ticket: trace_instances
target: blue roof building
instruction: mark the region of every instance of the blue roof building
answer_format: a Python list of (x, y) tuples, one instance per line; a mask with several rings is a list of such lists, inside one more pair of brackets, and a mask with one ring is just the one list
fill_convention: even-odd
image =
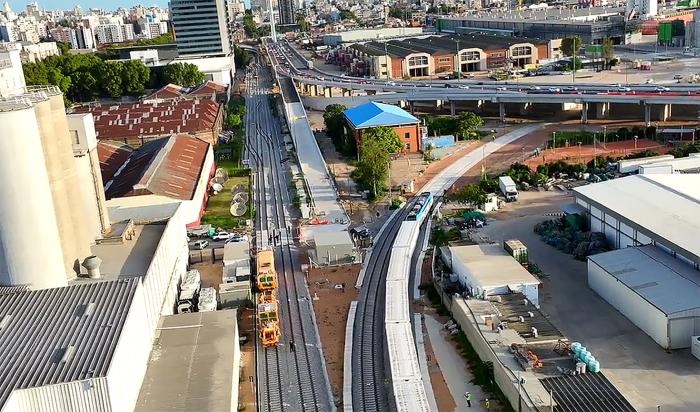
[(404, 144), (404, 152), (415, 152), (420, 151), (422, 138), (419, 119), (397, 106), (374, 102), (369, 102), (344, 111), (343, 114), (347, 124), (346, 133), (353, 136), (358, 148), (361, 143), (363, 133), (368, 129), (381, 126), (393, 128)]
[(352, 127), (356, 129), (381, 126), (393, 127), (393, 126), (409, 124), (416, 124), (420, 123), (419, 119), (399, 107), (387, 104), (373, 102), (369, 102), (346, 110), (342, 112)]

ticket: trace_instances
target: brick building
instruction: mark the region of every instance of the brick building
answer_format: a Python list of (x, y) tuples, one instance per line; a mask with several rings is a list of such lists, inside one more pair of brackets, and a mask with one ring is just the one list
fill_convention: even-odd
[(397, 134), (404, 144), (403, 153), (417, 152), (421, 150), (421, 145), (422, 139), (420, 125), (420, 120), (397, 106), (373, 102), (369, 102), (344, 111), (343, 113), (346, 125), (346, 133), (353, 137), (359, 149), (364, 133), (369, 129), (375, 127), (383, 126), (392, 128)]
[[(391, 40), (384, 42), (372, 41), (361, 44), (353, 44), (345, 47), (342, 61), (353, 61), (354, 65), (350, 69), (352, 75), (369, 75), (380, 79), (423, 78), (460, 72), (464, 73), (484, 71), (508, 67), (521, 68), (552, 58), (553, 54), (553, 41), (548, 41), (480, 34), (468, 35), (432, 36)], [(352, 70), (353, 67), (362, 67), (364, 71)], [(351, 54), (351, 58), (344, 54)]]

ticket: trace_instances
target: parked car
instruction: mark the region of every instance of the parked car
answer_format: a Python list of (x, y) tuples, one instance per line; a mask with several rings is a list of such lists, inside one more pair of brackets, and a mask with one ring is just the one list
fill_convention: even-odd
[(206, 240), (198, 240), (194, 242), (192, 246), (193, 249), (202, 250), (206, 248), (209, 244), (210, 243)]
[(232, 233), (226, 241), (226, 243), (248, 242), (248, 236), (244, 234), (234, 233)]
[(617, 91), (623, 93), (632, 91), (631, 90), (631, 88), (627, 87), (619, 87), (618, 86)]
[(657, 86), (655, 89), (656, 92), (666, 92), (670, 91), (670, 88), (663, 86)]
[(230, 235), (228, 232), (222, 232), (224, 231), (216, 233), (212, 236), (212, 240), (217, 241), (221, 241), (221, 240), (225, 241), (229, 239)]

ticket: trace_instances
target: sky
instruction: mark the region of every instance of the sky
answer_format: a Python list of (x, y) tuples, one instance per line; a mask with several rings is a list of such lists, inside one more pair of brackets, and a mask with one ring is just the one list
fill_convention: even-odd
[[(156, 5), (162, 7), (167, 7), (168, 0), (90, 0), (37, 0), (40, 8), (46, 10), (68, 10), (73, 8), (76, 4), (80, 4), (85, 11), (92, 7), (111, 10), (120, 7), (128, 8), (141, 3), (145, 6)], [(17, 12), (25, 10), (27, 4), (31, 2), (30, 0), (8, 0), (13, 11)], [(0, 0), (0, 5), (4, 3), (5, 0)]]

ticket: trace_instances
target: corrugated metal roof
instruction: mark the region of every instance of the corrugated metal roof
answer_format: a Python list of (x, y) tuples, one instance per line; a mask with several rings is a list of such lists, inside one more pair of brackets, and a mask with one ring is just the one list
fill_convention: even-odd
[(479, 282), (479, 286), (486, 288), (493, 288), (521, 284), (534, 285), (542, 283), (531, 274), (516, 260), (511, 256), (499, 244), (478, 244), (480, 245), (454, 246), (449, 247), (452, 258), (453, 270), (455, 270), (455, 261), (459, 260), (475, 281)]
[(606, 212), (611, 212), (644, 229), (645, 234), (656, 240), (674, 245), (692, 256), (686, 256), (700, 263), (700, 242), (696, 241), (700, 229), (700, 175), (688, 174), (675, 174), (673, 175), (636, 175), (578, 187), (574, 189), (575, 195), (606, 209)]
[(118, 142), (104, 141), (98, 141), (97, 146), (97, 150), (102, 178), (103, 184), (105, 184), (111, 179), (130, 156), (133, 150), (130, 146)]
[(420, 123), (418, 119), (404, 110), (396, 106), (381, 103), (369, 102), (344, 111), (345, 116), (355, 128), (363, 128), (381, 126), (391, 126)]
[(106, 186), (106, 199), (151, 194), (161, 195), (182, 200), (191, 200), (194, 194), (209, 148), (208, 143), (194, 137), (186, 135), (174, 135), (168, 138), (159, 139), (148, 142), (133, 152), (122, 168)]
[(140, 279), (125, 279), (113, 281), (94, 282), (72, 286), (0, 295), (0, 376), (0, 407), (4, 405), (13, 390), (29, 388), (106, 376), (121, 332)]
[(638, 248), (626, 248), (600, 254), (589, 256), (590, 260), (614, 277), (644, 299), (667, 315), (700, 308), (700, 272), (653, 246), (645, 246)]

